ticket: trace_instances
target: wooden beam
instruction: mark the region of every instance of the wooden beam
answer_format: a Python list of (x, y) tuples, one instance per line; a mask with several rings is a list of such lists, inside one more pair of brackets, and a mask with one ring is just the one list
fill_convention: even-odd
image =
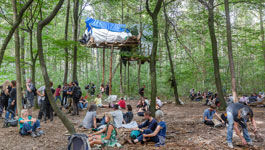
[(103, 61), (102, 59), (103, 62), (102, 67), (103, 65), (102, 70), (102, 83), (100, 84), (104, 84), (105, 80), (105, 48), (103, 48)]
[(114, 48), (112, 45), (111, 50), (110, 59), (110, 63), (109, 76), (109, 95), (111, 95), (112, 91), (112, 60)]

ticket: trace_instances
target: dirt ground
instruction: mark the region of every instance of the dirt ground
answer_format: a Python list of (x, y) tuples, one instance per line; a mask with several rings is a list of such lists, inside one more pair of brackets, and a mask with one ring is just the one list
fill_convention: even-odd
[[(162, 109), (165, 114), (165, 120), (167, 124), (167, 133), (166, 146), (156, 149), (165, 149), (169, 150), (174, 149), (199, 149), (197, 150), (206, 149), (221, 149), (229, 149), (226, 145), (226, 128), (212, 128), (204, 125), (201, 120), (203, 111), (207, 107), (202, 105), (200, 102), (187, 102), (182, 106), (176, 106), (173, 104), (165, 104)], [(46, 122), (48, 123), (41, 122), (41, 126), (45, 133), (45, 135), (34, 139), (29, 136), (25, 136), (23, 137), (18, 134), (18, 129), (13, 127), (5, 128), (0, 128), (0, 149), (11, 150), (61, 150), (67, 148), (68, 136), (66, 135), (67, 131), (57, 116), (55, 117), (53, 122)], [(256, 120), (259, 133), (265, 140), (265, 107), (261, 108), (253, 108), (254, 112), (254, 116)], [(242, 147), (239, 137), (234, 132), (233, 142), (236, 149), (265, 149), (265, 142), (257, 142), (254, 137), (253, 132), (249, 132), (254, 143), (254, 147)], [(120, 149), (127, 149), (131, 150), (140, 149), (138, 150), (147, 149), (155, 149), (154, 144), (150, 143), (144, 145), (138, 144), (134, 145), (126, 144)], [(81, 111), (80, 115), (75, 117), (68, 115), (69, 119), (71, 119), (77, 129), (84, 116), (86, 111)], [(98, 109), (97, 114), (102, 117), (103, 112), (111, 111), (113, 110), (105, 108), (103, 109)], [(126, 102), (133, 106), (135, 113), (137, 100), (130, 100)], [(135, 115), (135, 119), (139, 124), (142, 120), (142, 118)], [(117, 132), (122, 136), (126, 133), (121, 130)], [(38, 110), (34, 110), (34, 117), (37, 117)], [(78, 132), (86, 133), (88, 132), (77, 130)], [(0, 120), (0, 124), (3, 125), (3, 120)]]

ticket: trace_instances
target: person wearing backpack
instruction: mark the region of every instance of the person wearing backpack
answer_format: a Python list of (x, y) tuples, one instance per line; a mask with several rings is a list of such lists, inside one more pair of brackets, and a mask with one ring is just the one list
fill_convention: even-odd
[(74, 81), (72, 94), (73, 98), (73, 111), (72, 116), (77, 115), (79, 115), (79, 111), (78, 104), (82, 95), (82, 92), (80, 87), (79, 86), (77, 81)]
[(34, 98), (36, 94), (36, 89), (32, 82), (31, 83), (31, 79), (27, 79), (26, 88), (26, 94), (27, 104), (27, 108), (31, 109), (34, 105)]
[(105, 120), (107, 124), (106, 127), (99, 131), (89, 135), (89, 140), (91, 148), (92, 147), (96, 144), (101, 144), (105, 146), (115, 147), (113, 146), (118, 145), (117, 136), (117, 132), (115, 126), (113, 124), (113, 118), (111, 114), (110, 113), (106, 113), (105, 116)]

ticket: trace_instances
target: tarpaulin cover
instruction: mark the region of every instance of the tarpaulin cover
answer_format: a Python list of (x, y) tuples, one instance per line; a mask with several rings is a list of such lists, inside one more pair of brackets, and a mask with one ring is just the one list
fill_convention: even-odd
[(109, 31), (116, 32), (125, 32), (129, 33), (130, 31), (127, 29), (125, 24), (119, 24), (111, 23), (103, 21), (98, 20), (88, 17), (85, 22), (86, 22), (86, 26), (88, 30), (88, 33), (91, 29), (92, 28), (101, 29), (105, 29)]

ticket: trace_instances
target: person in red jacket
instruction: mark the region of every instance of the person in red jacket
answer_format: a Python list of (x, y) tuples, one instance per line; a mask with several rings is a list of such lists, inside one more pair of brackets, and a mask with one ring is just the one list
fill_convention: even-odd
[(119, 108), (126, 109), (126, 103), (124, 99), (125, 98), (121, 98), (118, 102), (117, 104), (121, 107)]

